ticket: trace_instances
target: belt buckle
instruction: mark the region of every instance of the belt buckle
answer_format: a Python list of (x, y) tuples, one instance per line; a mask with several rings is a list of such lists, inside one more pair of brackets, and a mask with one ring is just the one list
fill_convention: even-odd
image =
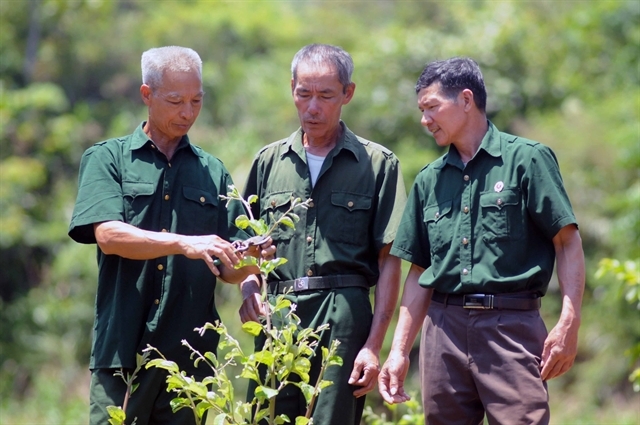
[(294, 292), (300, 291), (304, 291), (309, 289), (309, 278), (305, 276), (306, 277), (296, 278), (294, 282), (293, 288)]
[(464, 294), (463, 297), (463, 308), (470, 309), (493, 309), (494, 299), (494, 295), (484, 294)]

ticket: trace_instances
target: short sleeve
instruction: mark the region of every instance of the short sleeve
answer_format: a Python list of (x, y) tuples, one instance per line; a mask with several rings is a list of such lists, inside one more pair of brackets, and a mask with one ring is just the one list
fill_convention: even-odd
[(419, 174), (416, 179), (411, 188), (398, 230), (390, 254), (403, 259), (426, 269), (431, 265), (430, 249), (427, 228), (424, 223), (423, 212), (424, 185), (421, 183), (423, 174)]
[(532, 219), (538, 228), (542, 230), (547, 238), (552, 239), (560, 229), (570, 224), (577, 224), (569, 198), (564, 187), (557, 160), (551, 148), (538, 143), (533, 150), (530, 164), (525, 174), (524, 185), (526, 192), (527, 209)]
[(376, 247), (379, 251), (383, 246), (393, 242), (396, 236), (398, 227), (400, 223), (406, 202), (406, 191), (398, 159), (394, 155), (386, 160), (387, 165), (384, 178), (378, 194), (378, 201), (376, 217), (374, 225), (374, 230)]
[(113, 152), (103, 143), (89, 148), (83, 155), (80, 166), (77, 197), (73, 212), (69, 229), (69, 236), (77, 242), (87, 244), (96, 242), (92, 224), (107, 221), (124, 221), (124, 214), (122, 190), (117, 160)]

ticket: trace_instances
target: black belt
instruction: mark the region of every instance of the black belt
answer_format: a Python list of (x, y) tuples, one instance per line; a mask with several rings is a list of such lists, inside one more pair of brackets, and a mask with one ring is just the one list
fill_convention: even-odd
[(298, 292), (322, 289), (330, 289), (352, 287), (360, 287), (369, 289), (370, 285), (368, 279), (360, 275), (331, 275), (329, 276), (304, 277), (293, 280), (279, 281), (274, 281), (268, 282), (269, 293), (274, 294), (284, 293), (289, 291)]
[(463, 308), (470, 309), (527, 310), (536, 310), (541, 308), (541, 298), (535, 293), (499, 294), (447, 294), (434, 291), (431, 299), (436, 302), (447, 305), (462, 306)]

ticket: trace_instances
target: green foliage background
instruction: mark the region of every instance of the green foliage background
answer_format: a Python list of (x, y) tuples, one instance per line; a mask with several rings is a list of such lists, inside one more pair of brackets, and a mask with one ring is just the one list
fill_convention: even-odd
[[(614, 278), (593, 279), (600, 258), (638, 259), (640, 255), (640, 3), (636, 1), (301, 1), (0, 0), (0, 423), (86, 424), (88, 401), (88, 365), (96, 279), (95, 246), (78, 246), (65, 235), (76, 192), (78, 162), (83, 150), (102, 139), (127, 134), (146, 116), (139, 94), (141, 52), (155, 46), (174, 44), (195, 48), (204, 60), (205, 104), (190, 139), (223, 160), (241, 187), (254, 153), (265, 144), (290, 134), (298, 125), (290, 94), (290, 60), (300, 47), (313, 41), (340, 45), (351, 53), (355, 62), (356, 96), (342, 116), (354, 132), (388, 146), (400, 156), (407, 187), (421, 167), (441, 154), (419, 124), (413, 86), (426, 61), (465, 54), (479, 61), (489, 90), (489, 116), (501, 129), (544, 142), (555, 150), (580, 224), (588, 267), (579, 356), (572, 371), (550, 383), (553, 423), (600, 424), (640, 424), (640, 401), (626, 378), (633, 368), (624, 352), (640, 341), (640, 311), (624, 300)], [(250, 346), (249, 338), (240, 336), (237, 309), (241, 301), (236, 287), (221, 284), (217, 294), (221, 315), (231, 330)], [(557, 284), (553, 283), (542, 309), (551, 328), (560, 309)], [(375, 411), (384, 409), (375, 393), (368, 400)], [(409, 384), (416, 392), (419, 384), (414, 378)]]

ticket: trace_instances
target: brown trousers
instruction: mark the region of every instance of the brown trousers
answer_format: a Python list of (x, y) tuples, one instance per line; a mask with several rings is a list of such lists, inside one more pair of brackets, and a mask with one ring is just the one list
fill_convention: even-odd
[(425, 413), (425, 423), (431, 425), (473, 425), (482, 424), (485, 414), (489, 424), (548, 424), (550, 417), (547, 386), (540, 376), (540, 360), (547, 331), (538, 310), (521, 311), (513, 310), (474, 310), (432, 302), (423, 325), (420, 353), (420, 361), (422, 396)]

